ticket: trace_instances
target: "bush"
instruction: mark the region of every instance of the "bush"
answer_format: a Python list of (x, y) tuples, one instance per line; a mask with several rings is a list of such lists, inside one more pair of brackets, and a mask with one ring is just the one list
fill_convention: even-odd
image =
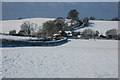
[(99, 36), (100, 32), (99, 34), (99, 31), (96, 31), (95, 34), (95, 36)]
[(111, 19), (111, 21), (119, 21), (119, 18), (115, 17), (116, 18)]
[(11, 30), (13, 31), (9, 31), (9, 35), (16, 35), (16, 30)]
[(95, 31), (89, 28), (87, 29), (85, 29), (82, 33), (81, 38), (85, 38), (89, 39), (90, 38), (94, 38), (94, 39), (99, 37), (99, 31)]
[(105, 38), (106, 40), (106, 36), (105, 36), (101, 34), (99, 37), (101, 38)]
[(16, 19), (19, 20), (24, 19), (20, 17), (21, 18)]
[(91, 16), (90, 19), (91, 20), (95, 20), (95, 17)]
[(90, 29), (85, 29), (82, 33), (82, 37), (85, 38), (91, 38), (95, 36), (95, 34), (93, 30), (89, 28)]
[(44, 30), (40, 29), (39, 30), (37, 33), (36, 37), (39, 38), (46, 38), (46, 32)]
[(20, 30), (18, 33), (19, 36), (28, 36), (28, 33), (24, 30)]
[(116, 34), (118, 34), (117, 29), (109, 29), (111, 30), (107, 30), (105, 34), (107, 39), (117, 39), (118, 35)]
[(120, 33), (118, 33), (118, 37), (117, 37), (119, 41), (120, 39)]

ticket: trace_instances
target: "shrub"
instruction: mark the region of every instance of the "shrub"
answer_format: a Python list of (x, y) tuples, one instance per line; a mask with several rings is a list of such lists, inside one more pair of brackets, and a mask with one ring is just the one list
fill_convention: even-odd
[(16, 20), (19, 20), (24, 19), (20, 17)]
[(16, 30), (11, 30), (13, 31), (9, 31), (9, 35), (16, 35)]
[(20, 30), (18, 33), (19, 36), (28, 36), (28, 33), (24, 30)]
[(107, 37), (101, 34), (99, 37), (101, 38), (105, 38)]
[(73, 37), (74, 36), (76, 36), (80, 35), (80, 32), (72, 32)]
[(112, 21), (119, 21), (120, 19), (116, 17), (112, 19), (110, 20)]
[(96, 31), (95, 34), (95, 36), (99, 36), (100, 32), (99, 34), (99, 31)]
[(117, 37), (119, 41), (120, 39), (120, 33), (118, 33), (118, 37)]
[(43, 31), (42, 29), (38, 29), (40, 30), (38, 31), (36, 37), (39, 38), (46, 38), (46, 31)]
[(82, 33), (82, 37), (85, 38), (91, 38), (95, 36), (95, 34), (93, 30), (89, 28), (90, 29), (85, 29)]
[(106, 38), (111, 39), (116, 39), (117, 37), (117, 29), (109, 29), (111, 30), (107, 30), (105, 34), (106, 36)]
[(91, 20), (95, 20), (95, 17), (91, 16), (90, 19)]
[(94, 38), (99, 37), (99, 31), (95, 31), (89, 28), (87, 29), (86, 29), (82, 32), (82, 36), (80, 37), (85, 38)]

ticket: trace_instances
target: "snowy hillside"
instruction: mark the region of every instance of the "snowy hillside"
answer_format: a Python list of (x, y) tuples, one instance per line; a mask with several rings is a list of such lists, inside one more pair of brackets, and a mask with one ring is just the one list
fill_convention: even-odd
[(28, 19), (14, 20), (8, 20), (2, 21), (2, 26), (1, 25), (0, 27), (2, 27), (2, 31), (1, 29), (0, 32), (3, 33), (9, 33), (10, 30), (16, 30), (17, 33), (20, 29), (20, 26), (24, 23), (22, 22), (28, 21), (34, 23), (35, 23), (39, 26), (42, 26), (43, 23), (49, 20), (54, 20), (54, 18), (30, 18), (32, 19)]
[(98, 30), (100, 33), (101, 34), (105, 35), (105, 33), (106, 31), (114, 28), (114, 29), (118, 29), (118, 21), (103, 21), (95, 20), (91, 20), (93, 21), (89, 21), (89, 26), (87, 26), (84, 28), (77, 30), (75, 31), (82, 31), (88, 28), (90, 28), (96, 31)]
[[(43, 47), (8, 47), (0, 48), (2, 52), (2, 72), (2, 77), (5, 78), (118, 78), (118, 41), (116, 40), (94, 40), (92, 39), (88, 40), (74, 39), (70, 39), (68, 43), (59, 46)], [(21, 24), (25, 21), (29, 21), (35, 23), (37, 23), (40, 27), (44, 21), (53, 20), (55, 19), (43, 18), (33, 18), (31, 19), (14, 20), (2, 21), (2, 28), (1, 32), (3, 33), (7, 33), (11, 30), (15, 30), (19, 31), (20, 27)], [(100, 33), (104, 34), (107, 30), (115, 28), (118, 29), (118, 22), (116, 21), (103, 21), (91, 20), (90, 22), (90, 26), (76, 30), (77, 31), (81, 31), (87, 28), (91, 28), (95, 30), (98, 30)], [(26, 37), (9, 36), (1, 35), (0, 38), (15, 39), (31, 39), (28, 37), (24, 38)]]
[[(16, 30), (18, 32), (20, 29), (20, 24), (21, 26), (24, 21), (28, 21), (34, 23), (35, 23), (39, 26), (42, 26), (43, 23), (50, 20), (54, 20), (54, 18), (32, 18), (28, 19), (14, 20), (2, 21), (2, 26), (1, 25), (0, 27), (2, 27), (2, 31), (1, 29), (0, 32), (3, 33), (9, 33), (10, 30)], [(118, 21), (104, 21), (93, 20), (89, 21), (89, 26), (75, 31), (82, 31), (87, 28), (92, 28), (93, 30), (97, 30), (102, 34), (104, 34), (107, 30), (115, 28), (116, 29), (118, 29)]]

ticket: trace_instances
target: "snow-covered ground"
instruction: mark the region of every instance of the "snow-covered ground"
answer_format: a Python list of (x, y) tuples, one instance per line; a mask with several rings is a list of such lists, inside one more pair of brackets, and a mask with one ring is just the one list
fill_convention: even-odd
[[(71, 39), (69, 42), (60, 46), (46, 47), (16, 47), (0, 48), (2, 52), (2, 71), (2, 75), (0, 75), (4, 78), (69, 78), (118, 78), (118, 41), (116, 40), (89, 40)], [(20, 29), (20, 25), (25, 21), (29, 21), (35, 23), (37, 23), (40, 27), (44, 21), (52, 20), (54, 19), (46, 18), (33, 18), (31, 19), (14, 20), (2, 21), (2, 29), (0, 32), (4, 33), (8, 33), (11, 30), (15, 30), (18, 32)], [(81, 31), (86, 28), (91, 28), (95, 30), (97, 30), (101, 33), (104, 34), (107, 30), (115, 28), (118, 29), (118, 22), (116, 21), (100, 21), (92, 20), (94, 21), (90, 21), (90, 26), (77, 30), (77, 31)], [(24, 37), (8, 36), (4, 36), (0, 35), (0, 38), (15, 39), (31, 39), (28, 37)]]
[(29, 19), (14, 20), (6, 20), (1, 22), (2, 24), (2, 26), (0, 26), (1, 27), (3, 28), (0, 30), (1, 33), (9, 33), (9, 31), (14, 30), (16, 30), (17, 33), (20, 29), (20, 26), (26, 21), (27, 21), (37, 24), (38, 26), (42, 26), (43, 23), (50, 20), (54, 20), (54, 18), (31, 18)]
[(99, 34), (105, 35), (105, 33), (106, 31), (114, 28), (114, 29), (118, 29), (118, 21), (105, 21), (95, 20), (91, 20), (93, 21), (89, 21), (89, 26), (87, 26), (84, 28), (82, 28), (75, 31), (81, 31), (82, 32), (84, 30), (89, 28), (95, 30), (95, 31), (99, 31), (101, 33)]
[(7, 48), (3, 48), (2, 51), (3, 67), (3, 71), (2, 69), (3, 74), (2, 76), (6, 78), (47, 78), (69, 78), (67, 77), (74, 78), (117, 78), (118, 76), (118, 41), (114, 40), (95, 40), (97, 41), (91, 40), (71, 40), (71, 41), (63, 45), (55, 47), (25, 47)]
[(4, 39), (13, 40), (26, 40), (33, 39), (37, 39), (39, 38), (27, 37), (21, 36), (17, 36), (5, 35), (0, 35), (0, 39)]
[[(24, 23), (22, 22), (28, 21), (34, 23), (35, 23), (39, 26), (42, 26), (43, 23), (50, 20), (54, 20), (54, 18), (30, 18), (28, 19), (14, 20), (9, 20), (1, 21), (2, 25), (1, 27), (0, 25), (0, 29), (2, 26), (2, 29), (0, 31), (2, 33), (9, 33), (10, 30), (16, 30), (17, 33), (20, 29), (20, 26)], [(89, 26), (75, 31), (82, 31), (87, 28), (90, 28), (94, 30), (97, 30), (101, 33), (99, 34), (103, 34), (104, 35), (107, 30), (115, 28), (116, 29), (118, 29), (118, 21), (106, 21), (94, 20), (90, 20), (89, 23), (90, 23)]]

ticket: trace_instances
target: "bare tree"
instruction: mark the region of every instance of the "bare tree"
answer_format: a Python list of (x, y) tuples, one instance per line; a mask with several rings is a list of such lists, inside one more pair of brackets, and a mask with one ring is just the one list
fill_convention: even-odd
[(29, 36), (33, 34), (31, 33), (37, 32), (38, 28), (37, 24), (26, 21), (19, 27), (21, 28), (18, 34), (21, 35), (25, 36)]

